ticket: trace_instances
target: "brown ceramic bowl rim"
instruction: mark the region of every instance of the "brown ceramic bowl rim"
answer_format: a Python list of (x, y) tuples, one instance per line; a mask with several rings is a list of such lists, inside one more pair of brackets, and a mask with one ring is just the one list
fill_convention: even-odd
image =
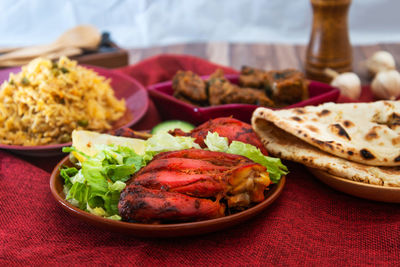
[[(246, 210), (220, 218), (194, 222), (167, 224), (155, 224), (133, 223), (113, 220), (94, 215), (75, 207), (65, 200), (62, 190), (57, 189), (61, 182), (63, 185), (62, 179), (59, 175), (59, 169), (64, 165), (71, 164), (69, 160), (69, 155), (59, 162), (52, 172), (50, 179), (50, 187), (52, 195), (61, 206), (73, 215), (85, 221), (107, 229), (108, 226), (111, 232), (113, 230), (120, 232), (132, 233), (141, 236), (146, 236), (145, 232), (154, 232), (148, 236), (156, 236), (160, 233), (159, 237), (168, 236), (174, 236), (174, 231), (178, 231), (176, 236), (180, 236), (179, 231), (187, 231), (194, 230), (193, 234), (201, 228), (214, 227), (218, 227), (218, 225), (225, 227), (225, 224), (236, 224), (235, 222), (241, 222), (252, 217), (263, 210), (274, 202), (278, 198), (282, 191), (286, 182), (286, 178), (282, 177), (278, 183), (272, 187), (271, 192), (267, 196), (264, 201)], [(211, 232), (202, 228), (201, 233)], [(141, 234), (140, 231), (146, 231)], [(187, 236), (191, 234), (183, 234)]]
[(400, 203), (400, 187), (396, 187), (379, 185), (370, 184), (362, 182), (352, 180), (334, 175), (322, 170), (310, 167), (308, 167), (311, 173), (317, 178), (329, 186), (338, 190), (354, 196), (376, 201), (394, 203)]
[(391, 190), (398, 191), (400, 195), (400, 187), (395, 187), (379, 185), (370, 184), (357, 181), (350, 180), (346, 178), (340, 177), (336, 175), (331, 174), (325, 171), (318, 169), (309, 167), (310, 170), (317, 173), (323, 173), (328, 176), (332, 177), (332, 179), (340, 180), (349, 184), (357, 185), (359, 186), (371, 188), (385, 190)]

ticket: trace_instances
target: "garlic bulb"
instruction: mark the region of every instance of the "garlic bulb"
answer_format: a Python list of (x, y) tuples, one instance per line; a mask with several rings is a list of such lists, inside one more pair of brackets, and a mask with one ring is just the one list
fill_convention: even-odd
[(354, 100), (359, 98), (361, 93), (361, 83), (360, 79), (355, 73), (349, 72), (342, 73), (340, 74), (335, 71), (331, 69), (326, 69), (325, 72), (328, 76), (332, 77), (334, 79), (330, 82), (331, 86), (339, 88), (341, 95), (349, 98)]
[(388, 99), (393, 100), (400, 96), (400, 74), (398, 71), (394, 70), (389, 70), (385, 71), (382, 71), (377, 74), (374, 79), (371, 85), (371, 90), (376, 97), (380, 99)]
[(393, 57), (389, 52), (385, 51), (379, 51), (375, 53), (369, 58), (368, 59), (366, 63), (366, 66), (368, 70), (373, 76), (377, 74), (378, 72), (386, 70), (391, 70), (395, 69), (395, 61)]

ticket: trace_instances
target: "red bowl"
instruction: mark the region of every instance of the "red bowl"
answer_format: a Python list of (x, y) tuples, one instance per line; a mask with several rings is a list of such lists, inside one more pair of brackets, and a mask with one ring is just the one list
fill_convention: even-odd
[[(213, 118), (232, 116), (237, 119), (247, 122), (250, 122), (253, 111), (260, 106), (247, 104), (228, 104), (206, 107), (201, 107), (195, 106), (177, 99), (173, 96), (172, 81), (168, 81), (149, 86), (148, 91), (158, 110), (163, 120), (167, 120), (174, 119), (187, 121), (195, 124), (199, 124)], [(315, 81), (310, 81), (309, 88), (309, 99), (302, 101), (286, 107), (285, 108), (303, 107), (309, 105), (317, 105), (326, 102), (335, 102), (339, 96), (340, 92), (338, 89), (327, 84)], [(239, 74), (234, 74), (232, 75), (225, 75), (226, 78), (233, 83), (238, 84)], [(209, 76), (202, 76), (202, 80), (206, 80)]]

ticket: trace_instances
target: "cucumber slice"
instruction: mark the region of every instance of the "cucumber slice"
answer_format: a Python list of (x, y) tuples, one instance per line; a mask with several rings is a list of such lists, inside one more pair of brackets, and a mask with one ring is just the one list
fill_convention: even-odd
[(185, 132), (190, 132), (193, 128), (194, 130), (195, 126), (187, 122), (178, 120), (168, 120), (170, 121), (165, 121), (160, 123), (154, 127), (151, 131), (152, 135), (153, 134), (164, 132), (168, 132), (169, 130), (173, 130), (177, 128), (178, 128)]

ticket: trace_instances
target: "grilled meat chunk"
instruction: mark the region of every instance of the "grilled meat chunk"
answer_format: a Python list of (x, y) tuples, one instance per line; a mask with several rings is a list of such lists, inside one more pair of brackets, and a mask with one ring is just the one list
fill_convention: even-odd
[(265, 94), (264, 92), (256, 89), (248, 88), (242, 88), (236, 85), (226, 82), (221, 83), (217, 82), (215, 83), (211, 83), (209, 87), (209, 101), (210, 105), (216, 105), (236, 103), (247, 104), (259, 105), (268, 107), (272, 107), (274, 104)]
[(270, 183), (269, 175), (265, 167), (250, 160), (246, 157), (219, 152), (215, 152), (198, 149), (189, 149), (180, 151), (164, 152), (154, 157), (152, 161), (133, 176), (129, 184), (122, 193), (119, 203), (119, 212), (124, 220), (132, 220), (145, 222), (199, 220), (219, 217), (223, 215), (225, 205), (219, 202), (222, 198), (230, 208), (242, 208), (247, 207), (252, 203), (256, 203), (264, 200), (264, 191)]
[(300, 71), (293, 69), (288, 69), (277, 71), (267, 71), (246, 66), (242, 66), (241, 73), (239, 79), (239, 85), (232, 83), (224, 77), (224, 73), (222, 69), (217, 69), (210, 77), (207, 81), (203, 81), (201, 77), (190, 71), (178, 71), (173, 80), (174, 97), (191, 104), (200, 106), (229, 104), (234, 103), (251, 104), (272, 107), (280, 107), (288, 105), (304, 100), (308, 98), (308, 82)]
[(211, 219), (224, 216), (225, 207), (217, 201), (213, 201), (208, 199), (202, 199), (188, 196), (183, 194), (154, 189), (149, 189), (142, 186), (134, 185), (129, 185), (122, 193), (118, 206), (121, 217), (126, 221), (135, 221), (139, 222), (152, 223), (174, 221), (187, 221)]
[(265, 86), (266, 91), (268, 95), (270, 95), (273, 100), (281, 106), (285, 105), (289, 105), (294, 103), (299, 102), (308, 98), (308, 83), (305, 79), (303, 74), (297, 70), (291, 69), (288, 69), (280, 71), (271, 71), (267, 72), (267, 82)]
[(178, 129), (173, 130), (175, 131), (170, 131), (170, 133), (176, 136), (190, 136), (196, 138), (195, 141), (197, 143), (202, 147), (206, 147), (204, 140), (209, 132), (217, 132), (220, 136), (227, 137), (230, 144), (233, 141), (239, 141), (253, 145), (259, 148), (264, 155), (268, 155), (268, 153), (261, 141), (253, 130), (251, 125), (230, 117), (223, 117), (211, 120), (210, 120), (193, 129), (190, 133), (186, 133)]
[(178, 71), (173, 78), (173, 82), (172, 86), (174, 91), (174, 96), (178, 98), (182, 98), (192, 102), (200, 103), (206, 101), (207, 101), (207, 96), (206, 85), (204, 81), (197, 75), (190, 71)]
[(308, 98), (308, 82), (300, 71), (293, 69), (287, 69), (279, 71), (266, 71), (246, 66), (243, 66), (239, 79), (239, 84), (242, 86), (256, 88), (264, 90), (267, 96), (274, 102), (276, 107), (288, 105), (304, 100)]
[(240, 86), (246, 87), (263, 89), (265, 85), (266, 77), (266, 71), (254, 68), (247, 66), (242, 66), (241, 73), (239, 77), (239, 82)]
[(217, 105), (235, 103), (252, 104), (266, 106), (273, 106), (274, 103), (269, 99), (263, 91), (250, 88), (242, 88), (237, 85), (231, 83), (225, 78), (221, 69), (218, 69), (215, 73), (211, 75), (209, 80), (208, 80), (209, 100), (210, 105)]
[(132, 183), (155, 189), (160, 189), (187, 194), (192, 196), (203, 197), (215, 197), (225, 192), (227, 179), (226, 175), (233, 169), (240, 166), (247, 166), (254, 163), (246, 157), (226, 153), (209, 151), (198, 149), (187, 149), (178, 151), (166, 152), (158, 154), (147, 166), (143, 168), (131, 179)]

